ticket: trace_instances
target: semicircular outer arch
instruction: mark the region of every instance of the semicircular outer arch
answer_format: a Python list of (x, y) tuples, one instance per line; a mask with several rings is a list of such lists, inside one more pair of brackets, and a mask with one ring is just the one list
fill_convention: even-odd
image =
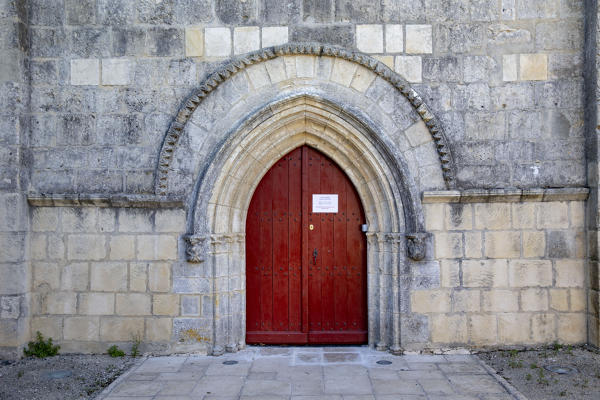
[(281, 56), (296, 55), (328, 56), (343, 59), (365, 67), (389, 83), (405, 97), (415, 110), (426, 126), (434, 142), (439, 159), (446, 188), (451, 189), (455, 187), (455, 166), (442, 125), (419, 95), (403, 77), (393, 71), (381, 62), (363, 53), (351, 51), (332, 45), (309, 43), (291, 43), (283, 45), (265, 48), (234, 59), (207, 77), (192, 96), (191, 95), (180, 109), (175, 119), (171, 124), (164, 138), (159, 155), (158, 163), (155, 174), (155, 195), (168, 196), (168, 181), (174, 152), (186, 125), (203, 100), (221, 84), (240, 71), (252, 66)]

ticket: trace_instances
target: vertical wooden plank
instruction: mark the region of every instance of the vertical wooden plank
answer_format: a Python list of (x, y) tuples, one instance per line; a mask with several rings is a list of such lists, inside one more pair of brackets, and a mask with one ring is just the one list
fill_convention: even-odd
[(348, 249), (347, 253), (349, 270), (347, 275), (348, 279), (348, 304), (353, 305), (349, 309), (348, 324), (352, 330), (361, 330), (366, 322), (364, 316), (366, 312), (364, 301), (366, 300), (363, 295), (365, 283), (365, 274), (363, 268), (365, 267), (363, 254), (364, 250), (363, 243), (365, 239), (363, 234), (360, 230), (360, 226), (363, 222), (362, 210), (358, 196), (348, 179), (346, 184), (347, 198), (347, 243)]
[(347, 211), (346, 176), (339, 168), (336, 168), (335, 191), (338, 195), (338, 212), (335, 217), (334, 228), (334, 245), (335, 267), (333, 297), (334, 297), (335, 331), (343, 330), (347, 324), (348, 314), (347, 286), (348, 284), (347, 279), (344, 273), (344, 267), (348, 268), (347, 247), (347, 226), (346, 215)]
[(302, 261), (302, 331), (308, 333), (310, 329), (309, 312), (309, 281), (311, 277), (310, 273), (310, 264), (311, 260), (309, 256), (309, 232), (308, 228), (309, 222), (309, 210), (310, 204), (308, 184), (308, 149), (306, 145), (301, 148), (302, 169), (301, 173), (302, 187), (301, 195), (302, 201), (302, 247), (301, 251)]
[(312, 195), (320, 193), (320, 165), (321, 155), (312, 149), (307, 148), (308, 163), (307, 172), (307, 191), (305, 195), (307, 198), (309, 206), (309, 213), (308, 224), (313, 225), (314, 229), (308, 231), (309, 280), (308, 296), (309, 318), (310, 331), (318, 331), (322, 330), (322, 314), (321, 305), (322, 301), (321, 282), (322, 255), (321, 242), (321, 223), (319, 214), (312, 213)]
[(302, 309), (302, 253), (301, 253), (302, 241), (302, 148), (297, 148), (288, 155), (288, 177), (289, 183), (288, 187), (289, 193), (288, 217), (289, 225), (289, 320), (289, 329), (292, 331), (302, 331), (302, 319), (301, 315)]
[(273, 268), (273, 260), (272, 245), (273, 241), (272, 232), (272, 197), (273, 191), (272, 174), (270, 170), (263, 179), (264, 183), (264, 191), (260, 198), (261, 219), (260, 224), (260, 240), (261, 270), (261, 331), (272, 331), (273, 307), (273, 282), (272, 278)]
[(246, 222), (246, 278), (247, 282), (246, 319), (246, 328), (247, 332), (260, 330), (260, 276), (261, 278), (259, 258), (260, 260), (259, 248), (260, 218), (259, 197), (262, 190), (262, 182), (258, 186), (253, 196), (248, 210)]
[(289, 292), (288, 283), (288, 242), (289, 236), (287, 215), (288, 207), (288, 162), (285, 156), (272, 167), (273, 195), (273, 310), (273, 331), (285, 331), (289, 330), (288, 310), (289, 312), (288, 297)]
[[(317, 216), (320, 220), (321, 228), (321, 244), (320, 249), (322, 265), (321, 266), (321, 294), (322, 330), (326, 331), (330, 331), (334, 330), (335, 321), (334, 320), (333, 271), (334, 261), (334, 230), (333, 217), (335, 214), (329, 213), (317, 214)], [(338, 168), (329, 158), (321, 155), (320, 168), (320, 194), (336, 194), (334, 187), (334, 170)]]

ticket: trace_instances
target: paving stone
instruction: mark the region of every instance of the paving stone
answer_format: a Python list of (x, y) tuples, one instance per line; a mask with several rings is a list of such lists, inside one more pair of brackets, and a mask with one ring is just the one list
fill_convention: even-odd
[(241, 390), (245, 379), (241, 376), (237, 377), (230, 376), (225, 379), (223, 376), (208, 376), (199, 380), (197, 385), (191, 394), (194, 396), (202, 396), (207, 394), (223, 396), (238, 396)]
[(393, 394), (425, 394), (423, 389), (417, 381), (403, 380), (400, 381), (396, 379), (392, 380), (384, 380), (372, 379), (373, 389), (376, 395)]
[(252, 380), (245, 383), (242, 389), (242, 396), (247, 395), (247, 396), (270, 395), (283, 395), (281, 396), (291, 395), (291, 384), (287, 382), (276, 381), (272, 380)]
[(165, 383), (159, 393), (159, 395), (185, 395), (190, 394), (196, 385), (198, 380), (193, 381), (187, 381), (165, 382)]

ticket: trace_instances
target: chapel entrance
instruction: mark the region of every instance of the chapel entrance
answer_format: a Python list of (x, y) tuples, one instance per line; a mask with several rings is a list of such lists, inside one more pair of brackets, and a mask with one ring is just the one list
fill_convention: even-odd
[(346, 175), (332, 160), (311, 147), (303, 146), (285, 155), (268, 171), (259, 184), (251, 200), (246, 221), (246, 276), (247, 282), (246, 311), (246, 343), (285, 344), (359, 344), (367, 342), (366, 238), (360, 227), (365, 223), (365, 215), (355, 188)]

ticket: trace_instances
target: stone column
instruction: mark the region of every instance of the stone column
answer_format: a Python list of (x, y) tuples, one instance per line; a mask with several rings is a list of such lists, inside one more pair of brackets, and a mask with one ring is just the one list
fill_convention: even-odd
[(30, 266), (28, 254), (29, 219), (27, 202), (24, 193), (26, 191), (28, 174), (24, 164), (27, 136), (26, 114), (28, 110), (29, 87), (26, 70), (28, 51), (27, 1), (22, 0), (0, 2), (0, 24), (4, 27), (0, 47), (0, 147), (4, 150), (0, 155), (0, 225), (0, 358), (14, 358), (22, 355), (21, 347), (30, 339), (29, 327), (30, 279)]

